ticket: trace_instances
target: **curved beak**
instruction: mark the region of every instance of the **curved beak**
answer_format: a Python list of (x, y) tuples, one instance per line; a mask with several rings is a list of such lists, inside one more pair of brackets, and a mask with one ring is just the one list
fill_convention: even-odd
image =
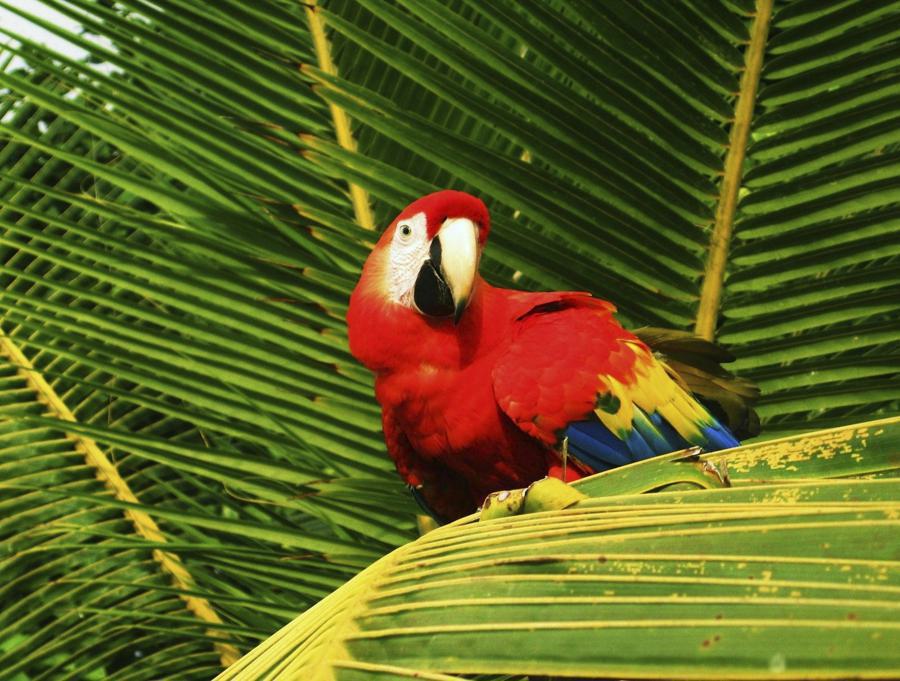
[(431, 316), (446, 316), (453, 315), (454, 323), (458, 323), (468, 303), (473, 287), (478, 266), (477, 227), (471, 220), (464, 218), (447, 219), (432, 241), (428, 258), (422, 266), (415, 285), (414, 300), (420, 311)]
[(454, 324), (458, 322), (467, 305), (473, 287), (478, 265), (477, 234), (477, 226), (470, 220), (463, 218), (446, 220), (436, 237), (440, 241), (442, 252), (442, 268), (445, 279), (450, 289), (454, 305)]

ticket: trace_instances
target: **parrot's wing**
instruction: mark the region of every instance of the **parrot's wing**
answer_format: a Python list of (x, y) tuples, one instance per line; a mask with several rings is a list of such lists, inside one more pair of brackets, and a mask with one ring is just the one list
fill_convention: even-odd
[(721, 365), (734, 361), (735, 357), (721, 346), (688, 332), (670, 329), (643, 327), (633, 331), (665, 364), (673, 378), (704, 404), (738, 438), (748, 438), (758, 435), (760, 431), (759, 417), (753, 407), (760, 395), (760, 389), (752, 382), (731, 373)]
[(598, 471), (697, 444), (710, 451), (739, 445), (736, 439), (676, 381), (642, 341), (622, 328), (613, 317), (611, 304), (582, 296), (561, 298), (553, 303), (542, 302), (517, 319), (505, 350), (492, 368), (494, 394), (501, 409), (521, 430), (551, 446), (559, 446), (566, 437), (568, 453), (587, 468)]

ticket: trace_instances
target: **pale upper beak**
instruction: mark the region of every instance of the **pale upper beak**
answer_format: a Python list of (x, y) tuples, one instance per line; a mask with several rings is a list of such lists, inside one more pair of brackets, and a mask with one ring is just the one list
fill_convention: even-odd
[(440, 240), (442, 253), (441, 262), (444, 277), (452, 295), (454, 306), (454, 323), (458, 322), (467, 305), (472, 292), (478, 265), (478, 244), (477, 240), (478, 228), (471, 220), (464, 218), (452, 218), (445, 221), (435, 238)]
[(414, 302), (419, 311), (429, 316), (442, 317), (453, 316), (454, 323), (458, 323), (467, 305), (473, 289), (478, 266), (478, 228), (471, 220), (464, 218), (453, 218), (445, 220), (432, 242), (429, 249), (429, 256), (424, 262), (418, 274), (414, 289)]

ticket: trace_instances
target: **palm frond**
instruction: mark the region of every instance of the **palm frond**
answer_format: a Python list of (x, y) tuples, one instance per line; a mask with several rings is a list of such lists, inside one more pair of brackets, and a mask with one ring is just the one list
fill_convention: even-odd
[[(617, 302), (627, 323), (695, 327), (737, 103), (743, 90), (747, 43), (764, 22), (767, 35), (718, 305), (709, 314), (718, 337), (738, 355), (737, 369), (763, 386), (762, 412), (768, 435), (866, 420), (898, 412), (896, 346), (896, 2), (842, 3), (777, 2), (768, 21), (751, 0), (624, 3), (434, 0), (291, 2), (101, 2), (41, 0), (85, 29), (71, 32), (7, 1), (4, 6), (92, 55), (81, 62), (0, 27), (27, 68), (0, 68), (0, 268), (4, 339), (26, 359), (6, 366), (1, 500), (10, 546), (0, 661), (35, 678), (208, 678), (224, 643), (245, 651), (375, 559), (414, 537), (414, 509), (385, 456), (369, 377), (347, 353), (343, 319), (347, 296), (374, 237), (358, 196), (365, 193), (379, 228), (413, 197), (439, 187), (468, 188), (487, 199), (496, 222), (483, 268), (494, 283), (524, 288), (586, 289)], [(135, 496), (133, 502), (112, 497), (72, 442), (95, 441)], [(26, 362), (38, 372), (75, 421), (51, 421), (18, 372)], [(175, 584), (153, 559), (154, 550), (178, 554), (192, 584)], [(153, 518), (166, 542), (139, 538), (125, 516), (138, 512)], [(190, 613), (180, 595), (205, 599), (222, 622), (214, 626)], [(724, 541), (721, 551), (737, 551), (748, 533), (741, 532)], [(663, 466), (635, 469), (670, 478)]]
[[(318, 678), (459, 678), (458, 674), (530, 674), (601, 678), (884, 678), (898, 673), (900, 636), (895, 607), (896, 509), (898, 494), (896, 448), (900, 422), (897, 418), (764, 443), (699, 457), (676, 454), (601, 474), (576, 485), (583, 491), (598, 494), (564, 510), (478, 521), (471, 517), (432, 532), (381, 559), (221, 674), (218, 679)], [(697, 484), (694, 473), (727, 465), (732, 487)], [(639, 495), (636, 481), (682, 480), (689, 488)]]

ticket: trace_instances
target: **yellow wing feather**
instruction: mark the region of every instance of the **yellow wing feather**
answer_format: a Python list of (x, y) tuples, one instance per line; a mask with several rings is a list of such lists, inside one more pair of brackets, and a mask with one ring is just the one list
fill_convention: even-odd
[[(638, 414), (646, 427), (653, 428), (644, 415), (658, 413), (686, 440), (694, 441), (701, 437), (701, 425), (709, 423), (711, 418), (708, 412), (688, 394), (684, 388), (671, 378), (663, 363), (658, 359), (640, 342), (624, 341), (636, 355), (634, 380), (626, 385), (610, 376), (599, 377), (606, 393), (618, 401), (618, 409), (612, 413), (602, 408), (595, 409), (595, 413), (604, 426), (621, 438), (631, 430)], [(644, 414), (636, 413), (635, 406), (641, 410)]]

